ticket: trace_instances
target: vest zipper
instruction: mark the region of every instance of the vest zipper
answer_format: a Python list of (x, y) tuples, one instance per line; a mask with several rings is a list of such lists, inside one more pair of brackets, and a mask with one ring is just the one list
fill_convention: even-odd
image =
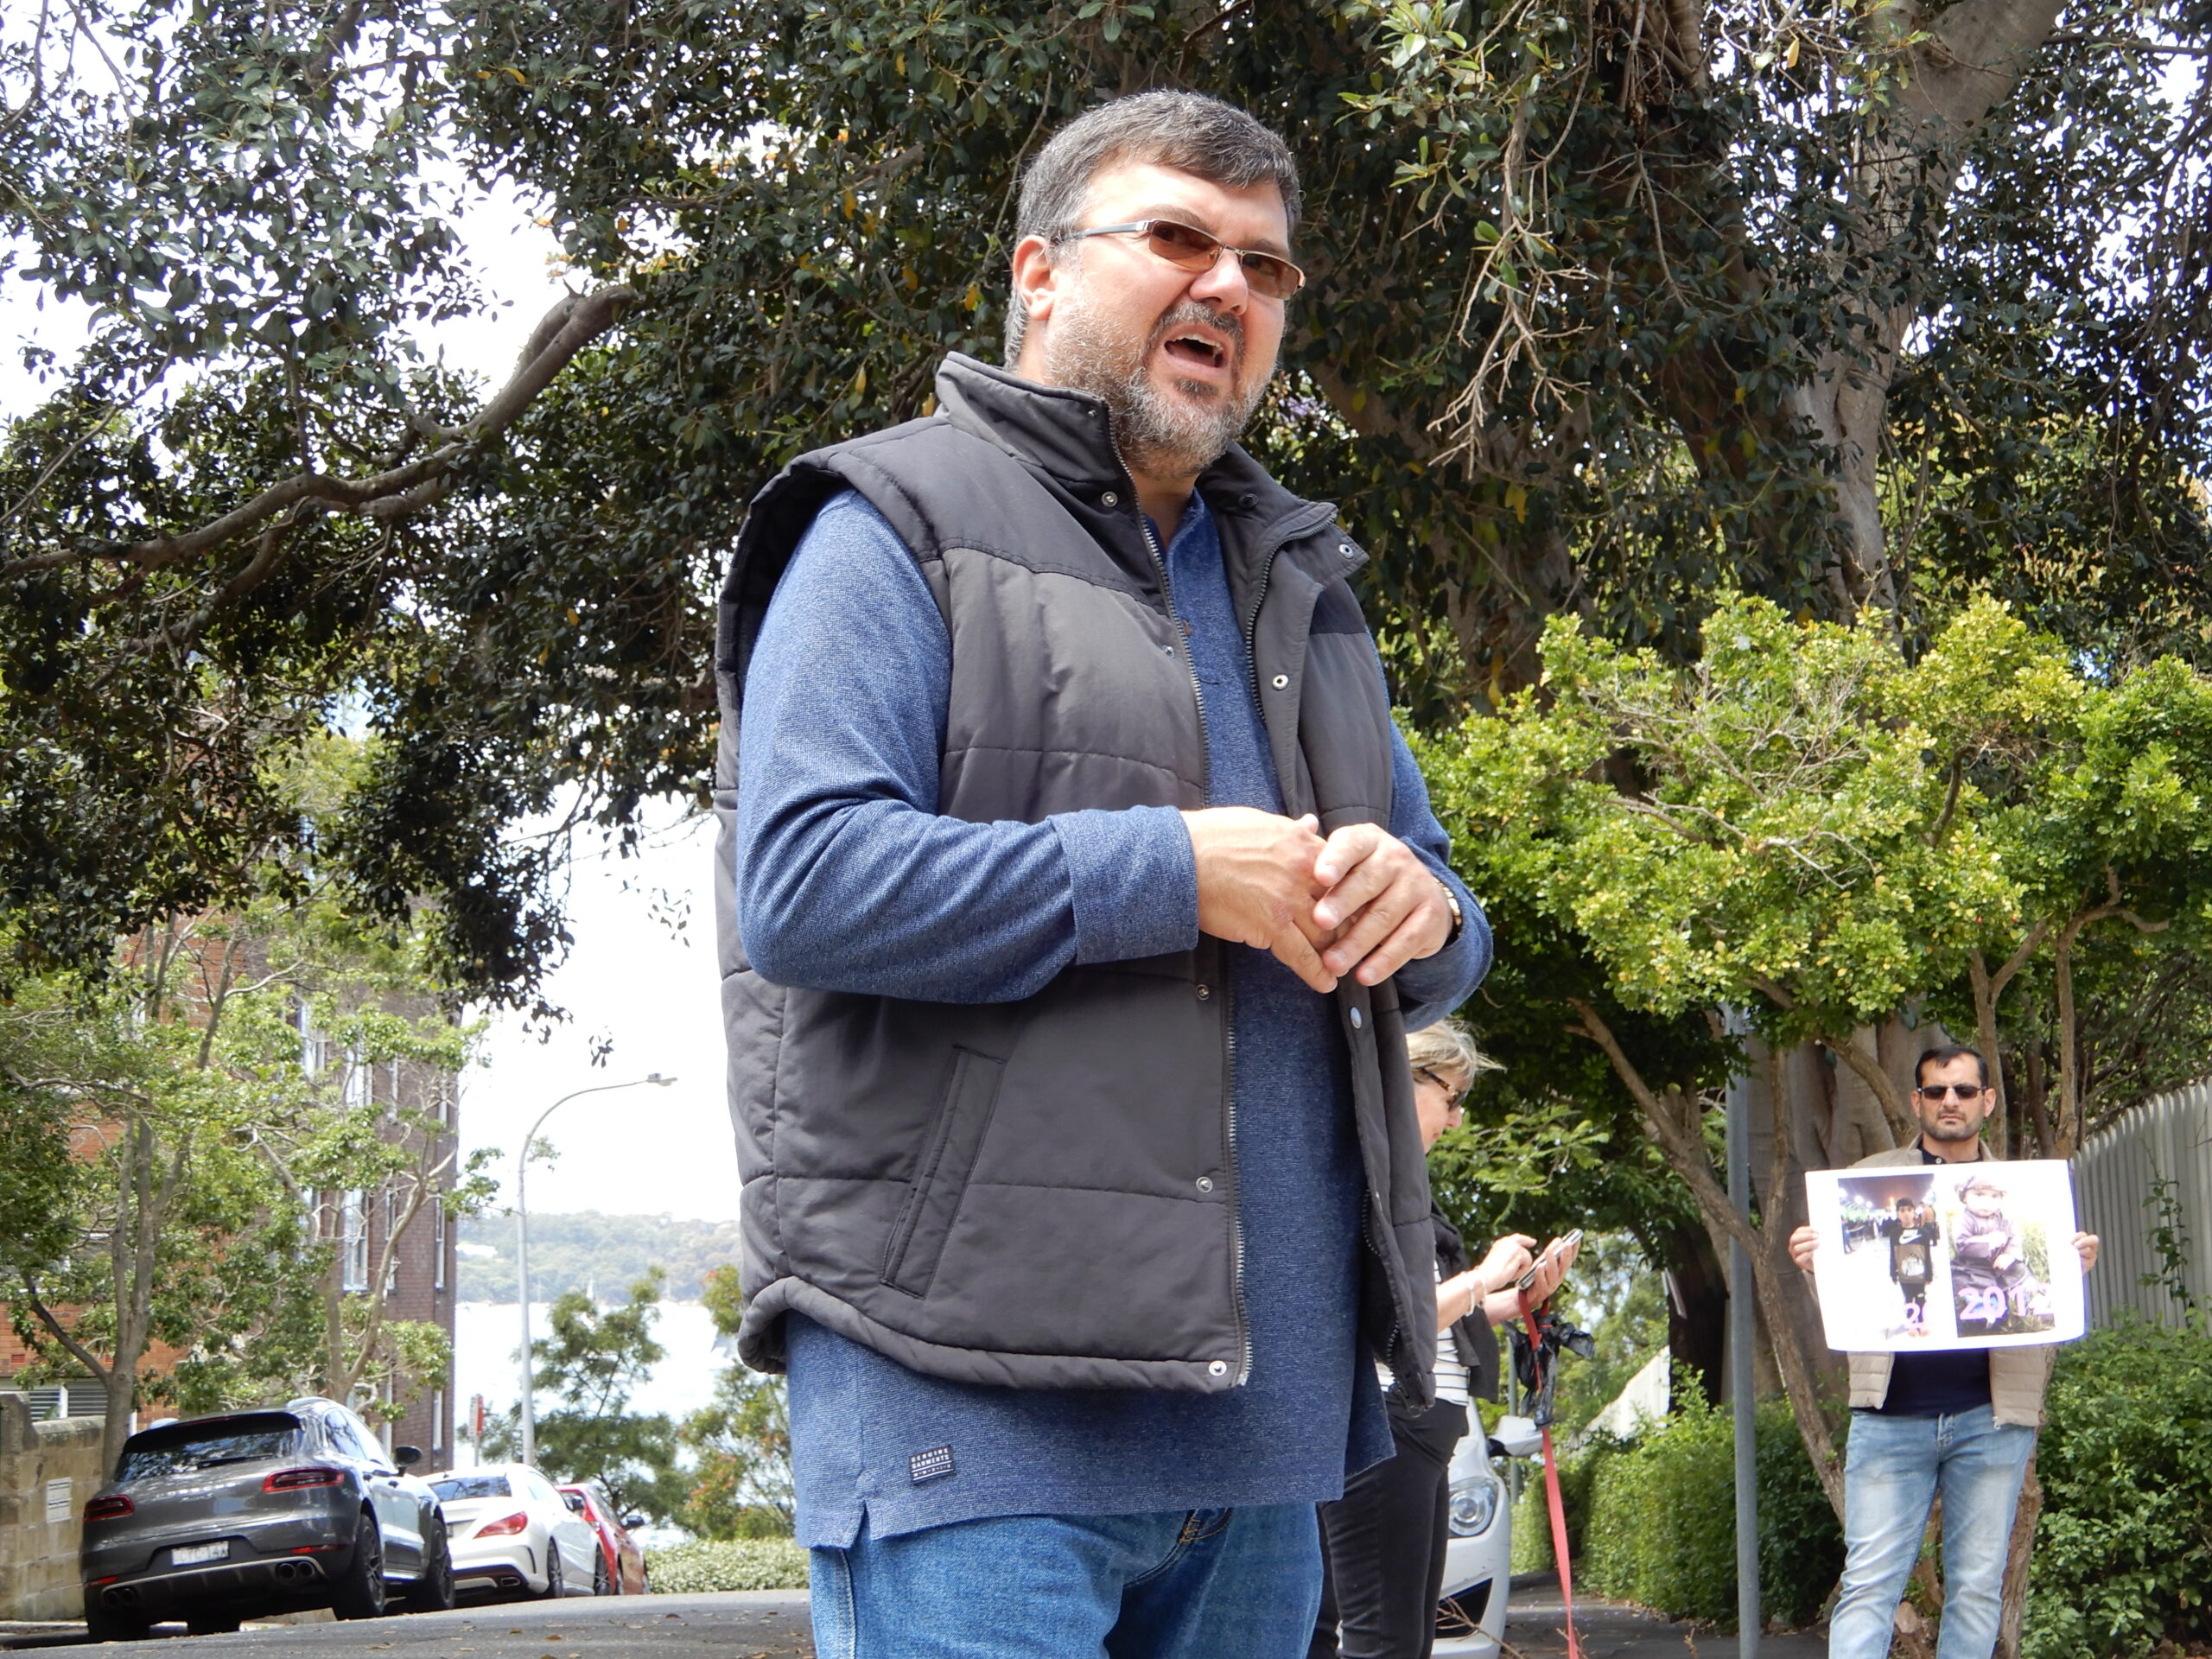
[[(1220, 973), (1224, 1038), (1226, 1170), (1233, 1244), (1232, 1301), (1241, 1356), (1235, 1386), (1243, 1386), (1251, 1370), (1252, 1347), (1244, 1292), (1245, 1243), (1241, 1217), (1241, 1189), (1237, 1165), (1235, 1014), (1229, 964), (1223, 951)], [(1203, 692), (1173, 598), (1172, 579), (1163, 554), (1137, 496), (1134, 479), (1124, 463), (1122, 468), (1144, 543), (1158, 573), (1177, 652), (1188, 674), (1197, 711), (1210, 795), (1210, 753)]]
[[(1245, 639), (1254, 693), (1265, 724), (1268, 708), (1256, 658), (1257, 624), (1272, 578), (1273, 570), (1292, 535), (1305, 533), (1294, 522), (1271, 548), (1265, 557), (1245, 627)], [(1381, 1219), (1376, 1214), (1371, 1191), (1371, 1182), (1363, 1179), (1362, 1239), (1384, 1265), (1386, 1282), (1395, 1244), (1380, 1236)], [(1392, 1325), (1384, 1345), (1383, 1363), (1391, 1363), (1389, 1356), (1403, 1333), (1402, 1310), (1394, 1287), (1391, 1292)], [(1366, 1174), (1363, 1155), (1363, 1177)]]

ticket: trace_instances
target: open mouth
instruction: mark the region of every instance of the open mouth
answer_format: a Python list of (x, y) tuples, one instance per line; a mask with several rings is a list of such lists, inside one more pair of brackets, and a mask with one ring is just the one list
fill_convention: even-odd
[(1228, 365), (1228, 353), (1224, 346), (1205, 336), (1192, 333), (1177, 333), (1170, 335), (1163, 343), (1164, 353), (1179, 364), (1218, 370)]

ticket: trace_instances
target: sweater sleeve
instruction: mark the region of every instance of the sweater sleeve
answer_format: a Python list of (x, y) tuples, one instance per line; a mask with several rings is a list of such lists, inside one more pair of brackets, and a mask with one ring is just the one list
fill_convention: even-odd
[(1450, 1014), (1480, 985), (1492, 961), (1493, 937), (1481, 905), (1449, 867), (1450, 839), (1433, 815), (1421, 772), (1402, 734), (1394, 728), (1392, 833), (1407, 844), (1454, 893), (1460, 907), (1462, 925), (1456, 939), (1432, 957), (1407, 963), (1396, 976), (1405, 1022), (1408, 1030), (1422, 1027)]
[(939, 766), (951, 676), (950, 645), (938, 607), (913, 557), (886, 519), (849, 490), (827, 502), (803, 539), (770, 604), (747, 677), (740, 750), (736, 882), (740, 936), (754, 969), (779, 985), (950, 1002), (1012, 1001), (1033, 995), (1071, 963), (1122, 960), (1188, 949), (1198, 940), (1196, 869), (1187, 830), (1172, 807), (1075, 811), (1034, 823), (974, 823), (938, 814)]

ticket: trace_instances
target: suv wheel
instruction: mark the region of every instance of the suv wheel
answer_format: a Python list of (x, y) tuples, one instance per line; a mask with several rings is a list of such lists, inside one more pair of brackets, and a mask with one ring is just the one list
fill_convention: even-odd
[(448, 1532), (441, 1520), (426, 1549), (423, 1573), (407, 1593), (406, 1603), (409, 1611), (420, 1612), (450, 1611), (456, 1603)]
[(615, 1593), (609, 1573), (604, 1549), (595, 1554), (592, 1594), (595, 1597), (602, 1597)]
[(144, 1640), (149, 1636), (150, 1621), (143, 1615), (109, 1608), (89, 1594), (86, 1602), (86, 1620), (90, 1641), (99, 1643)]
[(360, 1619), (383, 1617), (387, 1611), (383, 1551), (379, 1529), (372, 1513), (363, 1511), (351, 1558), (334, 1586), (331, 1606), (339, 1619)]

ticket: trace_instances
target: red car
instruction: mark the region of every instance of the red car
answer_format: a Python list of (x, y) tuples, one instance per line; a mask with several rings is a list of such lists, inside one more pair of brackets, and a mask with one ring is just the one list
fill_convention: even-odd
[(593, 1529), (600, 1541), (599, 1561), (594, 1574), (593, 1594), (644, 1594), (647, 1588), (643, 1552), (628, 1529), (644, 1523), (641, 1515), (619, 1516), (611, 1495), (601, 1479), (594, 1478), (558, 1487), (569, 1508), (584, 1519)]

